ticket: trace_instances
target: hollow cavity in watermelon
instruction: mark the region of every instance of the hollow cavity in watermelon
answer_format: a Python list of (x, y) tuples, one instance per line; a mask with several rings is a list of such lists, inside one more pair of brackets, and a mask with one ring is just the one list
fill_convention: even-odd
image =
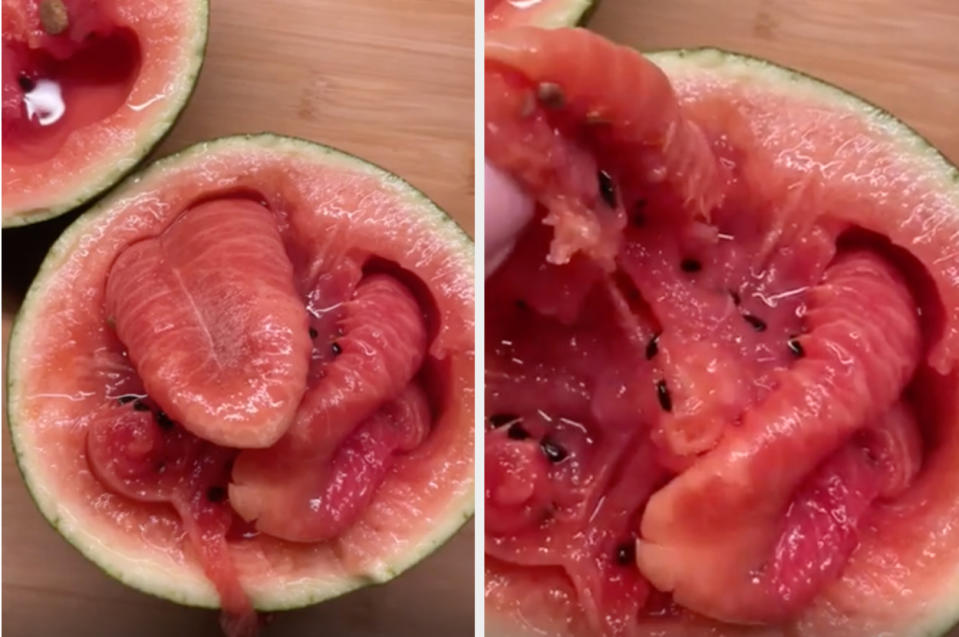
[(549, 28), (573, 26), (584, 21), (591, 10), (596, 0), (484, 0), (485, 20), (485, 29), (527, 25)]
[(473, 500), (473, 332), (472, 243), (433, 203), (400, 179), (351, 156), (301, 140), (260, 134), (200, 144), (151, 166), (76, 221), (54, 245), (28, 293), (12, 332), (9, 354), (9, 421), (18, 464), (41, 511), (65, 538), (111, 575), (138, 589), (185, 604), (223, 608), (227, 634), (250, 635), (257, 625), (254, 610), (288, 609), (318, 602), (367, 584), (389, 580), (436, 548), (469, 518)]
[(134, 0), (4, 0), (2, 21), (3, 47), (3, 226), (16, 226), (48, 219), (83, 204), (117, 182), (144, 157), (172, 125), (193, 90), (202, 62), (206, 42), (208, 5), (206, 0), (175, 0), (158, 4)]
[(955, 622), (959, 579), (959, 435), (956, 364), (959, 351), (959, 174), (935, 149), (890, 115), (816, 79), (758, 60), (712, 49), (656, 53), (648, 58), (583, 30), (522, 28), (491, 31), (486, 44), (486, 157), (536, 196), (539, 212), (504, 265), (487, 280), (485, 498), (488, 624), (491, 634), (846, 637), (939, 635)]

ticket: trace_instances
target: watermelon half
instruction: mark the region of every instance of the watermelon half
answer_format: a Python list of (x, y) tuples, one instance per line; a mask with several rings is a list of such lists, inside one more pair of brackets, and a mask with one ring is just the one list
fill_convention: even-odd
[(489, 634), (838, 637), (938, 635), (956, 623), (959, 582), (959, 371), (959, 173), (930, 144), (892, 116), (833, 86), (764, 61), (713, 49), (656, 52), (647, 58), (583, 30), (521, 28), (490, 32), (486, 44), (486, 156), (522, 184), (538, 201), (538, 216), (522, 233), (512, 254), (487, 281), (485, 494), (487, 627)]
[(17, 316), (10, 341), (7, 397), (13, 446), (26, 483), (44, 516), (73, 545), (108, 573), (133, 587), (180, 603), (225, 609), (224, 626), (230, 635), (252, 635), (256, 622), (252, 610), (288, 609), (318, 602), (368, 584), (388, 581), (435, 549), (469, 518), (473, 504), (473, 308), (472, 243), (456, 224), (419, 192), (397, 177), (345, 153), (301, 140), (265, 134), (204, 142), (158, 162), (129, 180), (70, 226), (50, 250)]
[(584, 22), (594, 5), (594, 0), (484, 0), (485, 20), (485, 29), (527, 25), (552, 28), (573, 26)]
[(207, 37), (208, 4), (206, 0), (178, 0), (150, 4), (137, 0), (3, 0), (3, 226), (17, 226), (41, 221), (75, 208), (109, 188), (134, 167), (168, 131), (191, 95), (201, 68)]

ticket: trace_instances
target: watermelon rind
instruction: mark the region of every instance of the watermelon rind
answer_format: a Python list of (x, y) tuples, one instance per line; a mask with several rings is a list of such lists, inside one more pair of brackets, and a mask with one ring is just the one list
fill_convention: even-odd
[(559, 0), (547, 2), (544, 8), (538, 10), (534, 25), (546, 28), (559, 28), (580, 25), (586, 21), (594, 9), (599, 0)]
[[(929, 176), (938, 192), (943, 193), (959, 206), (959, 170), (931, 143), (910, 127), (885, 110), (851, 93), (805, 73), (763, 59), (712, 47), (643, 52), (647, 57), (664, 71), (672, 82), (689, 75), (714, 74), (723, 78), (748, 83), (754, 89), (759, 88), (784, 95), (811, 100), (822, 104), (824, 108), (845, 111), (852, 117), (862, 120), (877, 137), (893, 140), (898, 144), (903, 162), (918, 173)], [(959, 564), (955, 564), (951, 577), (942, 580), (937, 590), (928, 592), (926, 605), (921, 609), (904, 609), (903, 616), (910, 616), (912, 620), (907, 627), (893, 633), (883, 633), (895, 637), (938, 637), (946, 635), (959, 621)], [(492, 609), (486, 613), (486, 635), (490, 637), (526, 637), (543, 634), (543, 626), (519, 625)], [(562, 618), (552, 618), (557, 635), (563, 635)], [(774, 628), (770, 635), (779, 635)], [(793, 630), (790, 634), (805, 634)]]
[(169, 84), (168, 99), (164, 100), (165, 110), (152, 126), (140, 129), (129, 150), (118, 160), (105, 161), (96, 179), (91, 180), (78, 190), (65, 192), (59, 200), (43, 207), (18, 210), (4, 210), (2, 228), (9, 228), (23, 226), (41, 222), (74, 210), (94, 200), (103, 194), (138, 167), (154, 148), (158, 146), (172, 129), (195, 91), (205, 58), (208, 39), (209, 17), (209, 0), (194, 0), (195, 10), (183, 19), (190, 20), (186, 31), (189, 35), (182, 43), (184, 63), (182, 70)]
[[(473, 280), (473, 242), (460, 226), (421, 192), (402, 179), (373, 164), (333, 148), (302, 139), (266, 133), (225, 137), (200, 143), (157, 161), (126, 180), (73, 222), (51, 247), (28, 292), (12, 326), (7, 358), (7, 419), (16, 462), (29, 492), (46, 520), (75, 548), (110, 576), (140, 591), (185, 605), (206, 608), (219, 608), (219, 596), (197, 565), (176, 573), (139, 555), (117, 551), (83, 526), (72, 513), (68, 502), (64, 502), (36, 476), (33, 468), (40, 460), (24, 441), (22, 433), (31, 424), (20, 417), (21, 382), (18, 373), (18, 362), (27, 359), (31, 353), (25, 349), (32, 330), (44, 324), (34, 306), (67, 257), (102, 214), (108, 214), (116, 202), (136, 194), (140, 183), (156, 177), (184, 162), (213, 158), (218, 152), (237, 149), (278, 151), (295, 159), (330, 164), (374, 177), (409, 204), (408, 209), (423, 216), (437, 239), (447, 245), (458, 258), (457, 266)], [(474, 508), (474, 489), (472, 484), (447, 502), (445, 515), (438, 519), (429, 534), (416, 538), (413, 548), (367, 566), (359, 572), (329, 574), (278, 583), (251, 594), (253, 605), (260, 611), (274, 611), (298, 608), (327, 600), (368, 585), (387, 582), (425, 558), (448, 540), (471, 518)]]

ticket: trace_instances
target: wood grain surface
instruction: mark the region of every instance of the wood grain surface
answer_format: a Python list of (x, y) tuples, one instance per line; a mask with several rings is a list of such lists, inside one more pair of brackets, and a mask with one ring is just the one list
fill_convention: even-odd
[(602, 0), (587, 26), (614, 40), (645, 50), (713, 46), (765, 58), (819, 77), (856, 94), (899, 117), (941, 150), (954, 163), (959, 163), (959, 2), (953, 0), (702, 0)]
[[(176, 127), (154, 156), (162, 156), (195, 142), (232, 133), (270, 131), (308, 138), (358, 155), (404, 177), (436, 201), (472, 234), (473, 222), (473, 4), (468, 0), (352, 0), (345, 2), (314, 0), (212, 0), (209, 45), (197, 90)], [(216, 612), (182, 607), (136, 592), (105, 575), (73, 549), (44, 521), (27, 493), (11, 455), (8, 433), (4, 426), (2, 458), (3, 550), (3, 634), (8, 637), (218, 636)], [(440, 550), (397, 580), (303, 610), (278, 613), (263, 631), (263, 637), (322, 635), (472, 635), (473, 617), (472, 524)], [(77, 214), (41, 224), (3, 232), (3, 285), (4, 345), (11, 318), (49, 245)]]

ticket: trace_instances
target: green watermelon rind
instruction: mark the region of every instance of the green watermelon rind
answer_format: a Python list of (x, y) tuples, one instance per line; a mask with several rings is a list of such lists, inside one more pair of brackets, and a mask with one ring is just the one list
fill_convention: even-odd
[(139, 134), (132, 149), (119, 160), (105, 165), (100, 177), (89, 182), (86, 186), (63, 197), (61, 201), (41, 208), (7, 211), (2, 221), (2, 228), (14, 228), (41, 222), (65, 214), (93, 201), (107, 192), (140, 166), (147, 157), (169, 134), (182, 114), (196, 89), (205, 59), (209, 27), (209, 0), (194, 0), (196, 4), (195, 19), (196, 27), (193, 31), (193, 37), (183, 46), (191, 50), (186, 56), (190, 66), (178, 74), (180, 88), (170, 95), (163, 115), (151, 127), (143, 129)]
[[(188, 582), (161, 571), (140, 568), (141, 560), (114, 552), (95, 536), (87, 535), (82, 527), (43, 485), (34, 480), (20, 434), (17, 361), (28, 355), (23, 349), (24, 338), (35, 321), (34, 300), (42, 296), (46, 281), (52, 277), (91, 224), (127, 194), (136, 191), (141, 183), (161, 174), (167, 167), (238, 146), (278, 150), (313, 161), (336, 164), (374, 176), (428, 219), (437, 237), (451, 247), (461, 258), (460, 264), (469, 280), (473, 280), (474, 258), (473, 242), (463, 229), (424, 194), (401, 178), (371, 163), (333, 148), (302, 139), (268, 133), (224, 137), (197, 144), (157, 161), (124, 181), (71, 224), (51, 247), (26, 295), (12, 326), (7, 355), (7, 420), (16, 463), (31, 496), (47, 522), (76, 549), (109, 576), (139, 591), (184, 605), (205, 608), (219, 608), (219, 600), (214, 588), (198, 569)], [(370, 565), (363, 572), (334, 577), (319, 584), (315, 582), (300, 583), (297, 589), (288, 588), (253, 597), (254, 606), (260, 611), (277, 611), (299, 608), (331, 599), (363, 587), (389, 581), (427, 557), (454, 535), (472, 516), (474, 508), (474, 484), (449, 502), (446, 515), (440, 518), (429, 535), (417, 538), (416, 546), (390, 560)]]
[(535, 21), (535, 26), (546, 28), (559, 28), (580, 25), (586, 22), (598, 4), (599, 0), (563, 0), (550, 3), (550, 12)]
[[(801, 93), (828, 106), (846, 109), (870, 124), (877, 134), (899, 142), (902, 154), (910, 159), (912, 167), (923, 174), (937, 177), (942, 193), (951, 193), (951, 198), (959, 207), (959, 167), (953, 164), (935, 146), (916, 131), (887, 111), (849, 92), (803, 72), (756, 57), (712, 47), (647, 51), (643, 54), (662, 69), (671, 80), (689, 73), (714, 72), (724, 77), (739, 77), (751, 83), (763, 82), (773, 90), (789, 95)], [(897, 633), (895, 637), (943, 637), (959, 622), (959, 567), (951, 580), (943, 583), (937, 600), (930, 599), (927, 613), (910, 626), (910, 633)], [(487, 637), (530, 637), (541, 634), (540, 627), (517, 625), (495, 611), (488, 611), (486, 619)]]
[[(869, 123), (878, 134), (899, 142), (903, 154), (919, 162), (913, 165), (921, 174), (942, 176), (944, 193), (950, 190), (949, 181), (959, 185), (959, 168), (917, 131), (886, 110), (850, 92), (804, 72), (757, 57), (713, 47), (697, 47), (643, 52), (645, 56), (657, 65), (671, 78), (681, 73), (684, 65), (693, 65), (696, 70), (715, 69), (721, 65), (727, 68), (723, 73), (728, 75), (734, 67), (739, 67), (739, 73), (751, 82), (764, 81), (771, 86), (791, 86), (790, 90), (780, 91), (785, 94), (796, 94), (798, 90), (807, 90), (808, 94), (831, 106), (843, 107)], [(959, 202), (959, 190), (955, 190), (954, 197)]]

